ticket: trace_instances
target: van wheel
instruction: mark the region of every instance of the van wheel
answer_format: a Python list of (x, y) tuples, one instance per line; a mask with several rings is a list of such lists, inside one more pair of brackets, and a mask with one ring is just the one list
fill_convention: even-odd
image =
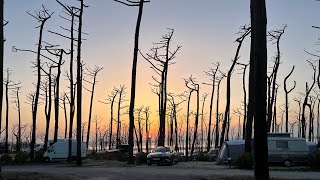
[(291, 167), (292, 166), (292, 162), (289, 160), (285, 160), (284, 162), (284, 166), (287, 167)]

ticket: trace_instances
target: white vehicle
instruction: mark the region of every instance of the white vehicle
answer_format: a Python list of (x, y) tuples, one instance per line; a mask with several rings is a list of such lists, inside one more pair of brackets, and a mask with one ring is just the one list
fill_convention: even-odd
[[(43, 155), (44, 159), (51, 161), (54, 160), (67, 160), (68, 156), (68, 153), (69, 141), (67, 140), (63, 141), (58, 141), (51, 146)], [(77, 144), (76, 140), (72, 140), (72, 159), (74, 159), (76, 158), (77, 150)], [(87, 154), (86, 142), (81, 142), (81, 156), (82, 158), (86, 158)]]
[(268, 159), (270, 163), (284, 163), (284, 165), (288, 167), (292, 165), (292, 163), (306, 163), (308, 159), (309, 154), (309, 150), (305, 139), (300, 137), (268, 137), (268, 151), (269, 159)]
[[(307, 162), (309, 154), (310, 153), (305, 139), (300, 137), (290, 137), (290, 133), (268, 133), (268, 163), (282, 163), (288, 167), (293, 165), (291, 164), (302, 164)], [(236, 159), (241, 153), (245, 152), (245, 140), (234, 140), (232, 141), (226, 141), (222, 146), (219, 153), (217, 160), (217, 164), (228, 164)], [(253, 144), (252, 147), (254, 149)]]

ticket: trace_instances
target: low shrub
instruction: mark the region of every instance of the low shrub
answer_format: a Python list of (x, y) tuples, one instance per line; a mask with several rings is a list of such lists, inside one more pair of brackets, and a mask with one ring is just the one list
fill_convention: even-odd
[(193, 159), (197, 160), (198, 161), (213, 161), (213, 158), (208, 155), (206, 155), (208, 154), (204, 152), (200, 152), (196, 155), (195, 155)]
[(3, 164), (7, 164), (5, 165), (10, 164), (12, 163), (12, 157), (8, 154), (3, 154), (1, 157), (1, 163)]
[(125, 162), (127, 161), (128, 153), (119, 152), (117, 158), (118, 161)]
[(318, 170), (320, 170), (320, 153), (318, 153), (320, 152), (316, 153), (310, 156), (308, 160), (308, 163), (311, 169)]
[(15, 163), (20, 164), (24, 164), (27, 160), (29, 158), (29, 154), (25, 152), (17, 152), (15, 158)]
[(40, 150), (36, 152), (35, 153), (35, 161), (38, 162), (44, 161), (43, 154), (44, 156), (45, 151), (44, 150)]
[(233, 165), (240, 169), (252, 169), (252, 168), (254, 165), (254, 158), (252, 154), (250, 153), (242, 153), (233, 163)]
[(147, 162), (147, 153), (143, 152), (139, 152), (136, 156), (135, 159), (135, 163), (138, 165), (142, 164), (146, 164)]

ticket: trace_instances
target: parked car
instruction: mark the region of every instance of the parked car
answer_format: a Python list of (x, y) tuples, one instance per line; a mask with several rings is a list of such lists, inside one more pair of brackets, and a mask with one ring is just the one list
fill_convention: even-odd
[(162, 163), (166, 163), (170, 165), (171, 165), (178, 162), (178, 155), (174, 150), (172, 147), (162, 146), (158, 146), (160, 147), (155, 148), (152, 152), (147, 155), (147, 162), (148, 166), (151, 166), (152, 164), (156, 164), (160, 165)]
[[(63, 141), (58, 141), (51, 146), (43, 155), (44, 159), (49, 160), (67, 160), (68, 156), (68, 153), (69, 141), (67, 140)], [(82, 158), (86, 158), (87, 156), (87, 151), (86, 144), (85, 142), (81, 142), (81, 156)], [(76, 140), (72, 140), (72, 159), (74, 159), (76, 158), (77, 150), (77, 144)]]
[(210, 158), (213, 158), (211, 159), (215, 161), (217, 158), (219, 154), (219, 149), (217, 148), (213, 148), (215, 149), (211, 149), (207, 154)]

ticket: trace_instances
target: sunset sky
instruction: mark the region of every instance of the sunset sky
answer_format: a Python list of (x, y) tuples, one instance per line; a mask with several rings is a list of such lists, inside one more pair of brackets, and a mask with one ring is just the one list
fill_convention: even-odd
[[(191, 75), (200, 83), (209, 81), (209, 77), (205, 76), (203, 72), (214, 66), (211, 63), (220, 62), (222, 71), (226, 72), (231, 64), (237, 45), (235, 41), (239, 27), (250, 23), (250, 0), (153, 0), (145, 5), (141, 24), (140, 41), (140, 50), (145, 53), (153, 47), (152, 43), (161, 40), (161, 36), (168, 32), (167, 28), (175, 28), (172, 49), (181, 44), (182, 48), (177, 54), (176, 63), (169, 67), (168, 82), (168, 91), (178, 94), (187, 91), (183, 79)], [(129, 100), (134, 34), (138, 8), (125, 6), (110, 0), (85, 0), (86, 4), (91, 6), (84, 11), (84, 18), (83, 30), (90, 35), (84, 36), (87, 40), (83, 42), (82, 56), (86, 68), (96, 65), (104, 68), (98, 76), (93, 113), (103, 118), (101, 126), (108, 127), (110, 116), (110, 106), (97, 102), (107, 98), (114, 87), (118, 87), (123, 83), (127, 88), (127, 99)], [(305, 89), (305, 82), (311, 82), (312, 70), (308, 65), (305, 60), (312, 58), (305, 53), (303, 49), (315, 52), (320, 49), (316, 44), (320, 31), (312, 28), (312, 25), (320, 26), (320, 3), (312, 0), (268, 0), (267, 4), (268, 30), (280, 28), (285, 24), (288, 26), (280, 43), (282, 55), (278, 78), (279, 87), (278, 102), (279, 107), (284, 103), (283, 79), (295, 64), (296, 68), (288, 82), (290, 87), (295, 79), (298, 86), (290, 96), (291, 100)], [(53, 0), (5, 0), (5, 19), (10, 22), (5, 28), (5, 50), (4, 67), (12, 70), (12, 81), (21, 81), (22, 123), (31, 123), (31, 106), (25, 102), (27, 93), (34, 91), (36, 78), (30, 62), (36, 59), (36, 54), (24, 52), (12, 52), (12, 46), (35, 50), (38, 37), (38, 22), (25, 12), (39, 10), (43, 4), (55, 15), (45, 24), (44, 41), (54, 44), (59, 44), (63, 47), (69, 48), (68, 41), (47, 32), (49, 30), (64, 33), (58, 26), (69, 27), (68, 23), (58, 16), (62, 14), (62, 8)], [(155, 74), (148, 63), (139, 56), (137, 79), (136, 107), (145, 106), (150, 106), (152, 111), (151, 117), (153, 129), (157, 126), (157, 96), (151, 92), (149, 83), (153, 82), (152, 78)], [(243, 97), (241, 72), (237, 66), (232, 78), (231, 110), (239, 108)], [(249, 36), (245, 41), (241, 50), (239, 61), (245, 63), (249, 62)], [(87, 121), (89, 108), (90, 94), (84, 90), (83, 105), (83, 121)], [(44, 132), (45, 119), (42, 105), (38, 112), (38, 132)], [(225, 91), (225, 81), (221, 83), (220, 101), (220, 111), (224, 113)], [(69, 57), (66, 56), (62, 79), (62, 91), (67, 91), (67, 79), (64, 75), (69, 63)], [(268, 51), (269, 67), (274, 64), (270, 62), (275, 54), (275, 45), (269, 42)], [(11, 103), (10, 110), (10, 127), (17, 122), (17, 114)], [(63, 110), (61, 109), (59, 136), (63, 137), (64, 123)], [(186, 103), (181, 105), (180, 118), (186, 113)], [(201, 86), (200, 93), (210, 92), (210, 88), (206, 86)], [(297, 104), (292, 101), (291, 105), (292, 109), (297, 109)], [(209, 105), (207, 101), (205, 110), (208, 117)], [(128, 116), (123, 114), (122, 119), (126, 121)], [(51, 125), (53, 131), (53, 115)], [(66, 4), (73, 1), (65, 0)], [(234, 125), (238, 121), (234, 118)], [(89, 84), (84, 85), (89, 88)]]

